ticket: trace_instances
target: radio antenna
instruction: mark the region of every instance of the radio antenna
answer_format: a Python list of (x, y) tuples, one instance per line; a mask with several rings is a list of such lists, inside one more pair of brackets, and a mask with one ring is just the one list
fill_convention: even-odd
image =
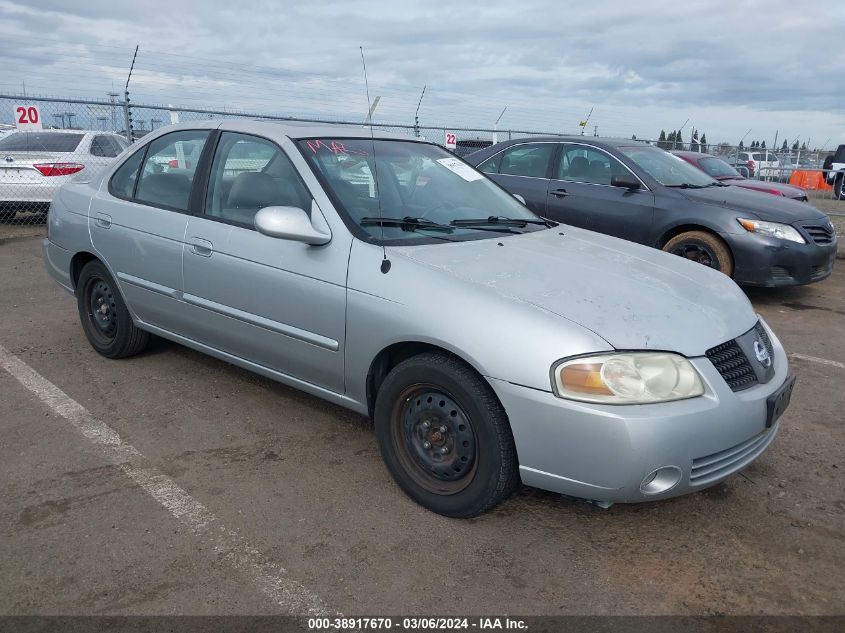
[(372, 121), (372, 106), (370, 100), (367, 72), (364, 54), (363, 47), (359, 46), (362, 62), (364, 76), (367, 104), (369, 114), (367, 121), (369, 128), (371, 140), (373, 160), (373, 167), (374, 189), (377, 199), (379, 214), (379, 222), (383, 253), (383, 259), (381, 265), (381, 271), (384, 275), (390, 270), (391, 264), (390, 260), (386, 257), (386, 249), (384, 243), (384, 235), (383, 212), (380, 197), (378, 178), (378, 171), (375, 145)]

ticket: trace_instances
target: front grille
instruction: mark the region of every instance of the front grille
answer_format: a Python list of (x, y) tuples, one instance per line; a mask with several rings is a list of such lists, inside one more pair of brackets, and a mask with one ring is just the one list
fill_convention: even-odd
[(758, 336), (759, 340), (763, 343), (767, 350), (769, 355), (772, 360), (774, 359), (774, 352), (772, 343), (768, 334), (760, 321), (759, 320), (755, 326), (755, 330)]
[(731, 340), (708, 350), (705, 354), (726, 382), (732, 391), (740, 391), (758, 384), (758, 379), (745, 354), (735, 340)]
[(821, 245), (826, 245), (832, 243), (834, 239), (835, 233), (832, 227), (827, 225), (803, 225), (804, 230), (815, 243)]
[(705, 456), (693, 460), (690, 475), (690, 485), (705, 485), (718, 480), (738, 470), (752, 461), (763, 452), (775, 436), (775, 428), (768, 429), (745, 441), (730, 448)]

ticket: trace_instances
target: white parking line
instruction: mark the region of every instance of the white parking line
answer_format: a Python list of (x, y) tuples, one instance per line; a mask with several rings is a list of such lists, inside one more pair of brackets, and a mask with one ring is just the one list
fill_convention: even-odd
[(836, 367), (841, 369), (845, 369), (845, 363), (817, 357), (797, 353), (792, 353), (789, 357), (797, 359), (804, 360), (821, 364)]
[(327, 607), (319, 597), (289, 576), (284, 568), (266, 559), (238, 533), (225, 527), (213, 513), (193, 498), (172, 479), (149, 464), (148, 460), (135, 448), (121, 439), (117, 432), (91, 415), (88, 410), (0, 345), (0, 366), (43, 402), (54, 412), (69, 422), (98, 449), (102, 456), (114, 464), (176, 518), (186, 524), (196, 536), (202, 539), (224, 560), (233, 568), (251, 579), (285, 614), (303, 616), (341, 615)]

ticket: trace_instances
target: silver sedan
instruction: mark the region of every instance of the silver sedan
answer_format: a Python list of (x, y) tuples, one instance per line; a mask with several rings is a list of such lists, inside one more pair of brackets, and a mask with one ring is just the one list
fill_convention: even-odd
[(782, 346), (738, 287), (721, 273), (650, 248), (541, 219), (475, 169), (435, 145), (404, 137), (371, 136), (368, 129), (288, 127), (268, 122), (210, 121), (161, 129), (127, 151), (103, 174), (63, 186), (52, 203), (44, 252), (47, 268), (57, 281), (76, 296), (83, 331), (98, 353), (114, 359), (140, 353), (154, 333), (372, 417), (379, 448), (390, 473), (409, 496), (432, 511), (459, 518), (479, 514), (505, 498), (519, 482), (605, 504), (665, 498), (695, 491), (725, 479), (757, 458), (772, 442), (794, 385)]

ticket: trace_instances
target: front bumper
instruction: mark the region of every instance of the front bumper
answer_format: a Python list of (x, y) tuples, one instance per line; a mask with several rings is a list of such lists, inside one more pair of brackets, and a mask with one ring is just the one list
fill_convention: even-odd
[(740, 235), (725, 235), (734, 257), (734, 280), (739, 284), (770, 287), (792, 286), (813, 283), (825, 279), (831, 275), (836, 255), (838, 242), (836, 238), (829, 244), (819, 245), (812, 242), (804, 244), (749, 233)]
[[(723, 480), (751, 463), (768, 447), (779, 427), (766, 428), (767, 398), (781, 387), (788, 378), (788, 362), (782, 346), (769, 330), (774, 349), (775, 375), (769, 382), (734, 393), (706, 357), (690, 359), (705, 383), (706, 394), (697, 398), (660, 404), (615, 406), (575, 402), (558, 398), (549, 392), (520, 386), (497, 379), (489, 379), (510, 419), (519, 459), (521, 480), (527, 485), (577, 497), (606, 502), (638, 502), (677, 496), (700, 490)], [(639, 488), (648, 474), (667, 466), (681, 471), (677, 484), (667, 490), (648, 495)]]

